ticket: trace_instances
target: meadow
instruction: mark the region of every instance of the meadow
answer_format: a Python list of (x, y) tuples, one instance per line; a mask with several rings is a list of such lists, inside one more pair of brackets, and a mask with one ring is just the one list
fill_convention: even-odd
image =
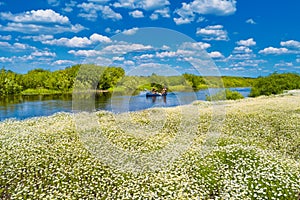
[[(153, 108), (137, 112), (118, 114), (101, 111), (92, 114), (86, 113), (58, 113), (49, 117), (34, 118), (21, 121), (11, 119), (0, 123), (0, 199), (285, 199), (295, 200), (300, 198), (300, 95), (279, 95), (274, 96), (251, 98), (233, 101), (224, 101), (212, 102), (196, 101), (189, 105), (170, 108)], [(144, 155), (147, 162), (131, 165), (131, 160), (110, 161), (99, 155), (99, 149), (90, 142), (98, 143), (100, 134), (114, 146), (133, 155)], [(161, 156), (151, 153), (165, 149), (170, 144), (183, 148), (171, 148), (171, 154), (161, 154), (167, 157), (161, 160)], [(89, 119), (96, 119), (96, 123), (88, 124)], [(157, 155), (151, 159), (147, 160), (147, 155)], [(174, 159), (169, 159), (168, 155), (175, 155)], [(88, 123), (83, 126), (80, 120)], [(163, 165), (157, 164), (160, 160)], [(136, 166), (142, 167), (135, 170)]]

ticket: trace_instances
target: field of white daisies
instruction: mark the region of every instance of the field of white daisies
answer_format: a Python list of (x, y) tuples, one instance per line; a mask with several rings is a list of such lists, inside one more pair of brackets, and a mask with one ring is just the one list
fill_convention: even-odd
[[(300, 198), (300, 95), (282, 95), (280, 96), (252, 98), (237, 101), (207, 102), (198, 101), (190, 105), (172, 108), (156, 108), (125, 114), (115, 114), (107, 112), (96, 112), (97, 122), (93, 128), (93, 134), (82, 135), (82, 129), (79, 118), (81, 114), (59, 113), (49, 117), (34, 118), (21, 121), (15, 120), (7, 120), (0, 123), (0, 199), (256, 199), (273, 199), (296, 200)], [(115, 166), (97, 156), (98, 147), (90, 144), (98, 141), (97, 134), (101, 134), (113, 146), (117, 147), (125, 152), (134, 152), (140, 155), (158, 151), (177, 141), (186, 147), (178, 156), (174, 147), (173, 152), (177, 157), (163, 166), (147, 170), (126, 170), (126, 166)], [(154, 156), (147, 167), (156, 166), (156, 161)], [(190, 110), (192, 119), (188, 120)], [(192, 113), (197, 111), (196, 116)], [(186, 138), (181, 140), (181, 136)]]

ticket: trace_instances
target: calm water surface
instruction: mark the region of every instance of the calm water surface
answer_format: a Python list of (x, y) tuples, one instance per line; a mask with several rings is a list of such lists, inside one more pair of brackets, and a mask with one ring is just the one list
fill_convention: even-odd
[[(219, 89), (210, 89), (206, 90), (202, 90), (195, 92), (178, 92), (170, 93), (165, 97), (152, 97), (146, 98), (144, 91), (140, 95), (132, 96), (118, 96), (107, 93), (96, 95), (95, 102), (95, 110), (108, 110), (116, 113), (141, 110), (153, 107), (169, 107), (188, 104), (196, 100), (205, 100), (206, 95), (211, 95), (216, 93)], [(58, 112), (72, 112), (72, 94), (67, 95), (45, 95), (23, 96), (12, 96), (4, 98), (0, 98), (0, 121), (11, 118), (23, 119), (40, 116), (48, 116)], [(251, 88), (230, 88), (231, 90), (240, 92), (244, 97), (248, 97)]]

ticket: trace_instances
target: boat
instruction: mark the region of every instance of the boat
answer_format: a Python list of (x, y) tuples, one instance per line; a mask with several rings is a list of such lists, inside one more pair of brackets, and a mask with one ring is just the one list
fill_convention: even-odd
[(163, 94), (159, 93), (155, 93), (147, 92), (146, 95), (146, 97), (154, 97), (161, 96), (165, 96), (168, 94), (166, 93)]

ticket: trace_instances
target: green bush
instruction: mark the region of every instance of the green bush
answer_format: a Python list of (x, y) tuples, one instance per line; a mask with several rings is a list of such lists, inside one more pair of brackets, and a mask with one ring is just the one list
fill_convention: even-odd
[(262, 95), (266, 95), (268, 96), (274, 94), (280, 94), (284, 92), (284, 90), (300, 89), (300, 76), (297, 74), (292, 73), (280, 74), (274, 73), (269, 76), (265, 77), (261, 77), (256, 80), (251, 90), (250, 97), (254, 97)]
[(226, 100), (233, 100), (242, 99), (245, 97), (242, 94), (236, 91), (232, 91), (229, 89), (225, 89), (225, 91), (223, 90), (213, 95), (209, 96), (207, 94), (206, 99), (207, 101), (211, 101)]

